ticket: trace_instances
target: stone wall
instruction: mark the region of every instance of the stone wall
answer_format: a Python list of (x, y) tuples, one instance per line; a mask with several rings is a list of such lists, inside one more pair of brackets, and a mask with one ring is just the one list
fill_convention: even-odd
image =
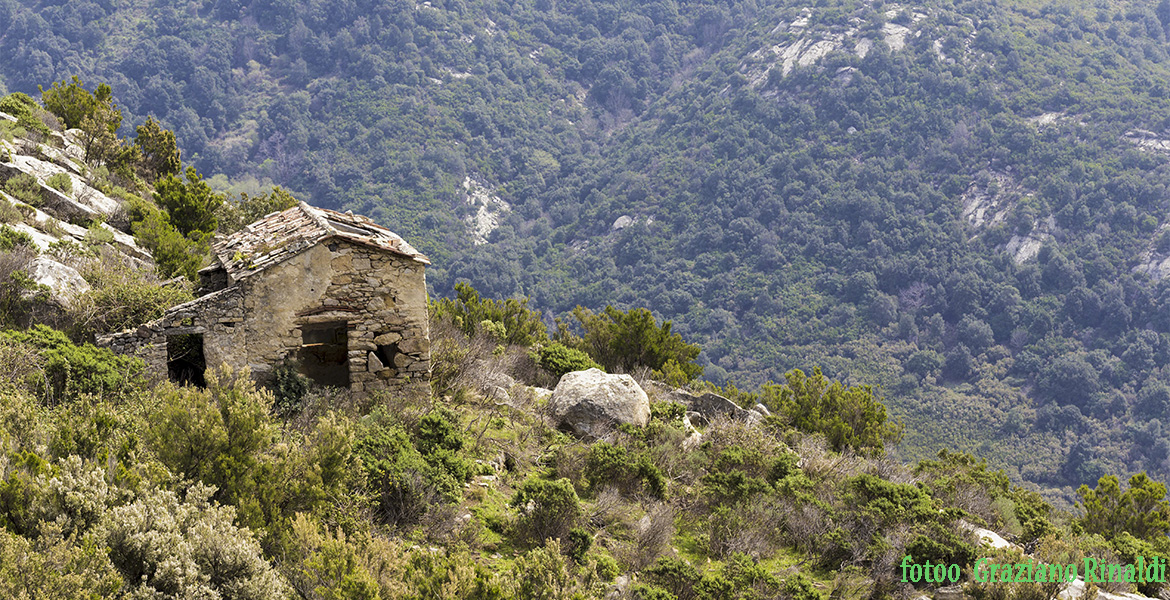
[[(343, 321), (349, 323), (348, 351), (351, 390), (357, 392), (430, 378), (430, 351), (424, 266), (407, 257), (335, 239), (326, 241), (236, 284), (244, 289), (249, 367), (260, 377), (297, 350), (302, 342), (302, 326)], [(380, 346), (393, 346), (398, 350), (391, 364), (383, 364), (376, 355)]]
[(132, 331), (102, 337), (98, 342), (120, 353), (138, 355), (146, 360), (149, 371), (164, 379), (167, 375), (166, 335), (203, 333), (205, 359), (209, 368), (225, 364), (237, 368), (248, 366), (256, 380), (267, 381), (273, 367), (295, 356), (303, 341), (303, 327), (316, 324), (345, 322), (348, 326), (348, 359), (350, 390), (359, 393), (426, 382), (430, 371), (430, 350), (424, 266), (408, 257), (331, 238), (284, 261), (242, 279), (232, 286), (171, 309), (161, 318)]
[(243, 324), (245, 317), (242, 289), (229, 288), (171, 308), (160, 318), (143, 325), (135, 330), (99, 337), (97, 341), (99, 346), (105, 346), (117, 353), (138, 356), (145, 361), (148, 374), (156, 380), (167, 379), (167, 354), (166, 339), (167, 335), (202, 334), (204, 342), (204, 356), (208, 366), (228, 365), (234, 368), (243, 367), (241, 352), (246, 346)]

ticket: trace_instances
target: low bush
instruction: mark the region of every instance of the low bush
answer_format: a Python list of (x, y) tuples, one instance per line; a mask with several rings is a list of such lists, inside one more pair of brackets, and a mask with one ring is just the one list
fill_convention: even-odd
[(115, 354), (108, 349), (95, 347), (91, 344), (75, 345), (60, 331), (39, 324), (26, 331), (0, 331), (0, 337), (36, 349), (43, 359), (43, 373), (28, 384), (51, 403), (73, 400), (83, 395), (111, 398), (133, 393), (134, 388), (142, 384), (143, 362), (137, 358)]
[(565, 538), (583, 514), (579, 498), (570, 481), (564, 478), (553, 481), (536, 477), (529, 477), (521, 486), (510, 503), (521, 512), (516, 524), (515, 537), (522, 543), (536, 545), (549, 538), (558, 539)]
[(63, 172), (59, 172), (49, 177), (46, 182), (48, 186), (61, 192), (66, 195), (71, 195), (73, 191), (73, 185), (72, 178), (67, 174)]
[(40, 185), (35, 177), (24, 173), (21, 173), (8, 179), (5, 183), (4, 188), (7, 193), (19, 201), (34, 207), (40, 207), (43, 203), (43, 198), (41, 194)]
[(540, 366), (555, 376), (560, 377), (567, 373), (595, 368), (602, 369), (601, 365), (595, 362), (587, 353), (575, 348), (570, 348), (560, 343), (552, 343), (540, 347), (535, 353), (535, 359)]

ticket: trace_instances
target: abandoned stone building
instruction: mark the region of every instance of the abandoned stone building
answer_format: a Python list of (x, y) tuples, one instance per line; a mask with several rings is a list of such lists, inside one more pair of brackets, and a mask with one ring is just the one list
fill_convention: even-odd
[(360, 393), (425, 381), (429, 378), (430, 352), (424, 268), (430, 261), (393, 232), (362, 216), (311, 207), (302, 202), (298, 206), (270, 215), (212, 244), (213, 264), (200, 271), (199, 298), (168, 310), (162, 317), (133, 330), (101, 337), (97, 342), (119, 353), (142, 356), (152, 376), (201, 385), (204, 368), (225, 364), (235, 369), (248, 367), (256, 380), (266, 383), (277, 365), (289, 364), (322, 385), (343, 386)]

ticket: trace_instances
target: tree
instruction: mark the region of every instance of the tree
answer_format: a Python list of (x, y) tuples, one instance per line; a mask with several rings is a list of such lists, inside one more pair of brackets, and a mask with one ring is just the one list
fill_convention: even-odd
[(81, 128), (85, 119), (99, 116), (99, 111), (106, 109), (100, 116), (99, 122), (107, 128), (110, 133), (115, 133), (121, 125), (122, 114), (113, 102), (112, 89), (108, 84), (100, 84), (93, 94), (86, 90), (83, 83), (77, 76), (73, 76), (71, 82), (62, 81), (53, 84), (49, 91), (38, 85), (42, 95), (42, 102), (45, 108), (61, 119), (67, 128)]
[[(176, 175), (170, 175), (158, 182), (154, 194), (155, 202), (167, 211), (170, 223), (183, 235), (190, 237), (192, 233), (209, 235), (215, 231), (218, 223), (217, 212), (224, 202), (224, 197), (213, 192), (208, 184), (203, 180), (194, 167), (188, 167), (186, 171), (186, 184)], [(194, 238), (203, 237), (198, 235)]]
[(172, 131), (164, 129), (152, 117), (148, 117), (144, 124), (136, 128), (137, 134), (134, 144), (141, 150), (141, 158), (138, 169), (145, 179), (152, 182), (161, 177), (179, 173), (181, 166), (181, 153), (177, 145), (176, 137)]
[(1149, 478), (1144, 471), (1129, 478), (1129, 489), (1122, 493), (1117, 477), (1111, 475), (1101, 476), (1095, 489), (1089, 489), (1087, 485), (1081, 485), (1077, 492), (1081, 500), (1078, 504), (1086, 513), (1078, 521), (1088, 533), (1099, 533), (1111, 539), (1125, 531), (1140, 539), (1151, 540), (1163, 537), (1170, 531), (1170, 501), (1165, 500), (1166, 486)]
[(238, 201), (225, 201), (221, 206), (217, 216), (219, 232), (225, 234), (234, 233), (249, 224), (271, 213), (285, 210), (296, 206), (299, 200), (290, 193), (279, 186), (275, 186), (268, 192), (254, 196), (250, 196), (246, 193), (241, 193)]
[(623, 312), (609, 305), (600, 315), (578, 305), (572, 313), (585, 332), (579, 337), (569, 331), (565, 324), (558, 322), (557, 339), (565, 345), (583, 350), (610, 372), (631, 372), (639, 367), (647, 367), (659, 372), (672, 371), (676, 365), (689, 381), (702, 374), (703, 367), (693, 362), (701, 350), (699, 346), (685, 342), (680, 335), (672, 332), (670, 320), (659, 326), (651, 312), (643, 307)]

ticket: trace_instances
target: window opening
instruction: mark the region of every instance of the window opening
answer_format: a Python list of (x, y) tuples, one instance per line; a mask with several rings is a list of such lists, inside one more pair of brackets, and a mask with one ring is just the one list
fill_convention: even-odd
[(348, 334), (347, 322), (334, 322), (306, 325), (302, 327), (302, 345), (298, 352), (298, 359), (301, 373), (320, 385), (339, 387), (349, 387)]

